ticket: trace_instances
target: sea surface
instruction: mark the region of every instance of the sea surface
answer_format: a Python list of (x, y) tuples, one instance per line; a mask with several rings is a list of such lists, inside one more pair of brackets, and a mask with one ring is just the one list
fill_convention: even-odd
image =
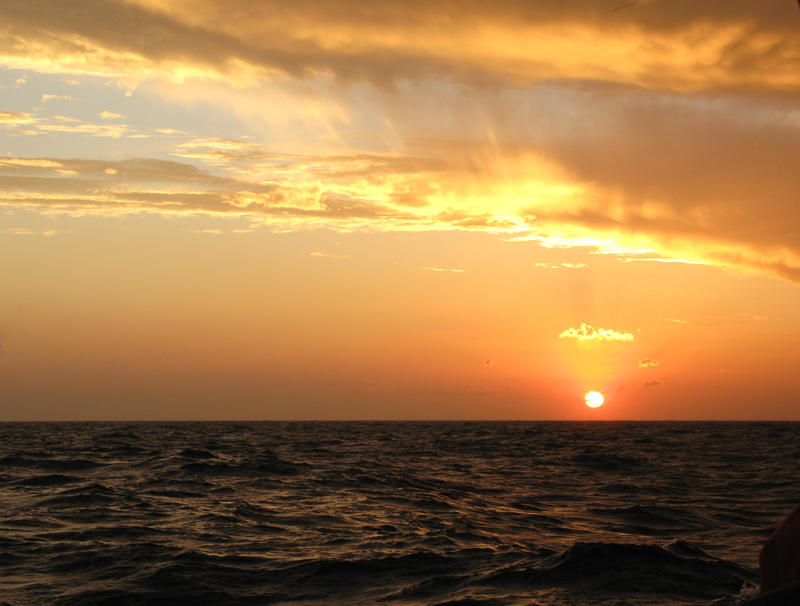
[(555, 422), (261, 422), (177, 423), (0, 423), (0, 605), (38, 605), (477, 604), (599, 605), (735, 604), (756, 591), (758, 549), (786, 513), (800, 502), (800, 423)]

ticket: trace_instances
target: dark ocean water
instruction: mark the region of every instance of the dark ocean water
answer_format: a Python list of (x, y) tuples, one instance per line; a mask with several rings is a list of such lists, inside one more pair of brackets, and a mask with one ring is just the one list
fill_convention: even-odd
[(757, 584), (757, 551), (782, 517), (800, 501), (800, 423), (264, 423), (82, 423), (0, 424), (0, 603), (13, 605), (270, 604), (610, 604), (735, 604)]

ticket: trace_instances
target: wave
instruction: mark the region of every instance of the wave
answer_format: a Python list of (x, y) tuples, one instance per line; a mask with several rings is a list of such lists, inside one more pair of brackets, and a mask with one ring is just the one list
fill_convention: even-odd
[(632, 506), (617, 508), (591, 508), (591, 512), (599, 517), (622, 525), (630, 531), (634, 531), (639, 534), (660, 534), (701, 529), (708, 526), (709, 520), (704, 516), (675, 507), (661, 506), (651, 504), (645, 505), (637, 504)]
[(599, 471), (610, 472), (623, 472), (627, 473), (640, 472), (650, 469), (652, 466), (649, 461), (643, 458), (612, 453), (590, 450), (572, 457), (571, 462), (577, 466)]
[(34, 476), (18, 480), (15, 484), (19, 486), (34, 487), (47, 487), (63, 485), (82, 481), (82, 478), (60, 474), (48, 474), (50, 475)]
[(753, 572), (734, 563), (712, 557), (701, 549), (685, 542), (671, 544), (665, 548), (655, 544), (593, 543), (578, 542), (567, 549), (549, 558), (540, 566), (510, 567), (487, 577), (486, 582), (504, 585), (567, 588), (574, 592), (622, 595), (641, 593), (655, 594), (674, 599), (711, 599), (723, 594), (736, 594), (747, 584), (753, 585), (757, 579)]
[(109, 605), (298, 603), (312, 605), (377, 603), (595, 605), (627, 604), (638, 606), (732, 602), (755, 583), (758, 548), (787, 510), (795, 506), (800, 424), (461, 423), (300, 423), (0, 424), (0, 481), (4, 505), (0, 512), (0, 568), (21, 582), (3, 587), (8, 604)]

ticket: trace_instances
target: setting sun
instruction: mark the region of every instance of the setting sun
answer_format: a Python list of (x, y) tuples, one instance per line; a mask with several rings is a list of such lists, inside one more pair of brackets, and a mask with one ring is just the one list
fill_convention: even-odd
[(587, 407), (596, 408), (602, 406), (604, 402), (604, 396), (600, 392), (594, 391), (586, 393), (585, 400)]
[(593, 0), (421, 1), (371, 0), (0, 0), (0, 529), (1, 605), (118, 603), (304, 603), (461, 602), (670, 605), (800, 603), (800, 203), (800, 69), (800, 14), (797, 0)]

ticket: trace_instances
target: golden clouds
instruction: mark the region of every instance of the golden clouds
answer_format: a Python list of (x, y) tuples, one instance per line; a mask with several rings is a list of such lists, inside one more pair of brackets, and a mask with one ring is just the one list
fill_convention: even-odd
[(465, 269), (453, 268), (429, 267), (423, 267), (423, 270), (441, 273), (465, 273), (466, 271)]
[(386, 0), (365, 7), (339, 1), (285, 2), (146, 0), (135, 2), (87, 0), (29, 2), (9, 0), (0, 9), (0, 15), (9, 26), (0, 36), (0, 56), (5, 65), (57, 72), (104, 74), (130, 78), (161, 76), (177, 81), (206, 75), (245, 83), (260, 78), (293, 77), (312, 79), (327, 74), (343, 80), (364, 80), (383, 85), (403, 79), (442, 78), (483, 86), (504, 82), (517, 85), (559, 79), (624, 83), (660, 89), (701, 90), (730, 87), (789, 90), (797, 87), (800, 70), (800, 44), (786, 27), (786, 21), (797, 17), (788, 2), (785, 10), (752, 6), (740, 11), (730, 10), (729, 3), (669, 3), (642, 3), (626, 11), (612, 12), (609, 2), (505, 2), (488, 4), (480, 2), (397, 3)]
[(5, 165), (11, 167), (15, 166), (24, 167), (56, 168), (60, 168), (64, 165), (60, 162), (55, 160), (43, 158), (0, 158), (0, 166)]
[(561, 339), (574, 339), (581, 342), (590, 341), (598, 342), (611, 341), (630, 342), (635, 339), (632, 333), (612, 329), (596, 328), (583, 322), (579, 328), (569, 328), (561, 332), (558, 336)]
[[(72, 117), (8, 111), (0, 113), (0, 123), (17, 136), (58, 137), (93, 137), (121, 144), (133, 138), (158, 138), (147, 150), (160, 160), (113, 164), (113, 183), (80, 160), (43, 175), (2, 174), (6, 204), (52, 204), (53, 199), (100, 211), (196, 212), (246, 214), (284, 229), (324, 226), (340, 229), (478, 229), (555, 245), (601, 247), (614, 253), (634, 249), (642, 253), (625, 259), (716, 263), (772, 273), (800, 282), (799, 191), (800, 124), (796, 108), (800, 86), (800, 40), (795, 33), (796, 8), (769, 3), (640, 2), (619, 12), (614, 2), (378, 2), (365, 5), (328, 0), (299, 3), (246, 1), (114, 0), (10, 0), (0, 5), (0, 64), (52, 73), (105, 75), (133, 89), (139, 85), (158, 103), (189, 107), (201, 103), (246, 125), (251, 138), (211, 132), (200, 119), (196, 127), (167, 124), (151, 130), (121, 122), (136, 113), (109, 106), (94, 108), (99, 124)], [(84, 102), (79, 86), (68, 95), (47, 91), (42, 102), (74, 97), (73, 107)], [(182, 161), (159, 165), (168, 156)]]
[(35, 122), (35, 118), (29, 114), (17, 112), (0, 112), (0, 124), (7, 125), (29, 124)]
[(557, 269), (561, 268), (572, 269), (586, 268), (589, 265), (582, 263), (556, 263), (558, 264), (550, 263), (538, 262), (533, 265), (536, 267), (548, 269)]
[[(104, 137), (117, 139), (125, 137), (143, 138), (149, 135), (139, 132), (130, 125), (121, 123), (105, 124), (88, 123), (72, 117), (57, 115), (44, 117), (33, 114), (12, 112), (0, 112), (0, 127), (4, 126), (14, 133), (31, 136), (37, 136), (49, 133), (63, 133), (85, 135), (96, 137)], [(105, 120), (107, 116), (100, 115)]]
[(97, 114), (101, 119), (108, 120), (112, 120), (125, 119), (125, 116), (121, 114), (105, 110)]

